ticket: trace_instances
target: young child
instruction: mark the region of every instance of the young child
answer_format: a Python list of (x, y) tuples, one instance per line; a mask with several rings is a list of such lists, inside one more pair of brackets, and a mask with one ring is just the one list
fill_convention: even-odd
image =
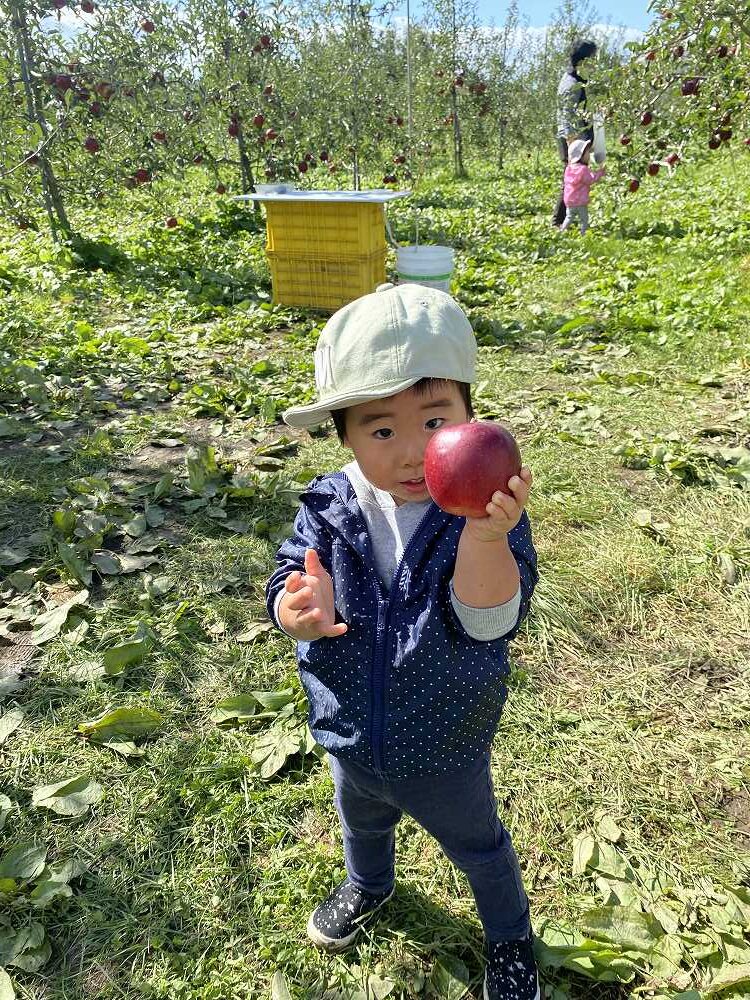
[(592, 142), (584, 139), (575, 139), (569, 145), (569, 161), (564, 174), (564, 198), (566, 209), (565, 219), (560, 229), (565, 231), (577, 217), (580, 222), (580, 230), (583, 235), (588, 230), (588, 206), (590, 198), (590, 189), (593, 184), (599, 181), (605, 172), (605, 166), (593, 172), (588, 167)]
[(537, 578), (535, 553), (525, 507), (532, 480), (527, 467), (509, 482), (509, 494), (494, 492), (484, 517), (469, 520), (442, 512), (430, 499), (424, 482), (423, 454), (430, 438), (440, 427), (472, 419), (470, 385), (475, 379), (476, 340), (465, 314), (447, 293), (409, 283), (366, 295), (339, 310), (323, 328), (314, 356), (318, 402), (286, 411), (283, 419), (292, 426), (312, 426), (330, 417), (354, 460), (340, 471), (317, 477), (303, 494), (293, 536), (278, 549), (278, 566), (266, 588), (271, 619), (296, 640), (300, 676), (309, 701), (309, 724), (314, 737), (329, 753), (348, 876), (311, 914), (306, 931), (316, 945), (337, 952), (352, 943), (364, 923), (394, 892), (395, 828), (405, 811), (437, 839), (448, 858), (468, 876), (487, 939), (484, 1000), (538, 1000), (540, 994), (532, 947), (528, 904), (510, 835), (499, 820), (490, 771), (490, 749), (506, 695), (508, 644), (526, 615)]

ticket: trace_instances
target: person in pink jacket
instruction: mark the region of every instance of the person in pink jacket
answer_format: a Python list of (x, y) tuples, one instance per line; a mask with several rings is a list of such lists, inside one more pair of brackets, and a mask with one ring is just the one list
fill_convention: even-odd
[(588, 230), (588, 207), (591, 186), (600, 180), (606, 171), (604, 167), (592, 172), (588, 166), (592, 144), (590, 140), (576, 139), (569, 144), (569, 157), (564, 176), (564, 198), (566, 209), (566, 216), (560, 231), (566, 230), (577, 217), (579, 221), (581, 234)]

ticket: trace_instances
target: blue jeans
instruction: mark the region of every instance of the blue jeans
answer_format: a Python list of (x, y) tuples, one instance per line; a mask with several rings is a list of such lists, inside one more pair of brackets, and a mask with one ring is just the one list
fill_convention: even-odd
[(391, 890), (395, 877), (395, 828), (403, 813), (407, 813), (438, 841), (448, 858), (466, 875), (474, 895), (479, 915), (489, 941), (516, 940), (527, 937), (530, 931), (529, 908), (510, 835), (499, 820), (489, 764), (489, 754), (485, 754), (473, 763), (451, 773), (403, 779), (389, 779), (374, 770), (329, 755), (335, 788), (335, 801), (343, 831), (345, 860), (348, 877), (355, 886), (370, 893), (380, 893)]

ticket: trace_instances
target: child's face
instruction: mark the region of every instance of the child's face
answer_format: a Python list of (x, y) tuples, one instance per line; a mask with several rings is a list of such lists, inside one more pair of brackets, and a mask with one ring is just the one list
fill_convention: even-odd
[(427, 500), (429, 496), (424, 482), (423, 455), (431, 436), (442, 426), (467, 422), (469, 418), (459, 387), (455, 382), (448, 382), (421, 393), (408, 389), (389, 397), (350, 407), (346, 414), (346, 431), (344, 442), (352, 451), (365, 478), (375, 486), (390, 493), (399, 505), (406, 502)]

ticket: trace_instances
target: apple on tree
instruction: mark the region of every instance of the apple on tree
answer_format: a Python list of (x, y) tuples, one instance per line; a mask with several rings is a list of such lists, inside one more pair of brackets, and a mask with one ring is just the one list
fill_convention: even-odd
[(486, 507), (495, 491), (509, 492), (508, 481), (521, 472), (521, 455), (514, 437), (502, 425), (488, 421), (473, 422), (443, 427), (431, 437), (424, 454), (424, 474), (427, 490), (437, 505), (448, 513), (460, 516), (479, 518), (487, 516)]

